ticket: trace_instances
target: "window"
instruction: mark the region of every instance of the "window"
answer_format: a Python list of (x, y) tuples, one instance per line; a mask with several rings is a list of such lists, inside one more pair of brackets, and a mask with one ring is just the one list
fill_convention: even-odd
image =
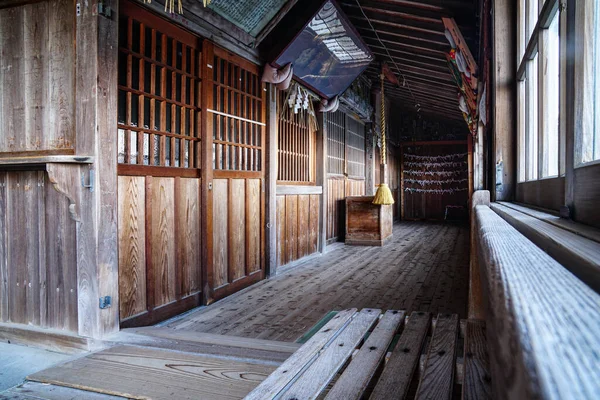
[(144, 10), (127, 6), (121, 16), (119, 30), (118, 87), (118, 162), (122, 164), (188, 168), (199, 168), (200, 144), (200, 135), (197, 125), (200, 109), (198, 102), (199, 79), (196, 68), (200, 53), (198, 40), (191, 34), (172, 26), (167, 27), (167, 32), (158, 30), (157, 27), (165, 27), (161, 20)]
[(286, 97), (286, 93), (282, 91), (279, 94), (279, 104), (278, 157), (278, 182), (284, 182), (303, 183), (307, 184), (315, 182), (315, 173), (314, 169), (315, 161), (314, 157), (315, 149), (315, 132), (309, 111), (301, 108), (295, 113), (293, 107), (289, 107)]
[(597, 1), (589, 0), (584, 0), (581, 7), (577, 3), (576, 46), (577, 51), (576, 76), (575, 80), (580, 86), (576, 87), (576, 98), (579, 103), (576, 107), (576, 121), (580, 122), (576, 125), (575, 158), (576, 166), (590, 162), (600, 160), (600, 25), (600, 5)]
[(327, 155), (328, 173), (336, 175), (344, 175), (350, 178), (365, 179), (365, 127), (362, 122), (340, 111), (334, 113), (327, 113), (326, 117), (327, 135)]
[(517, 94), (518, 114), (518, 178), (520, 182), (559, 176), (560, 154), (561, 139), (560, 118), (560, 44), (558, 0), (520, 0), (517, 18), (518, 28), (518, 54), (523, 57), (519, 60)]

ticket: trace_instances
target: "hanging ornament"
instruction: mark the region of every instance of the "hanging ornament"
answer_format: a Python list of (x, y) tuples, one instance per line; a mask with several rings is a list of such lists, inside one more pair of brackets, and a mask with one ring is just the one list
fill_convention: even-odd
[[(174, 13), (175, 5), (175, 0), (166, 0), (165, 3), (165, 12), (172, 13), (170, 14)], [(178, 4), (177, 11), (178, 14), (183, 14), (182, 2), (181, 0), (177, 0)], [(150, 3), (151, 0), (149, 0)]]

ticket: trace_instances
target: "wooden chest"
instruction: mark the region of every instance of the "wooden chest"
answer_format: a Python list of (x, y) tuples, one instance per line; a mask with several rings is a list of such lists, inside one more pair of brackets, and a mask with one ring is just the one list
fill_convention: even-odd
[(379, 205), (371, 204), (375, 196), (352, 196), (346, 198), (346, 227), (345, 244), (352, 245), (383, 246), (392, 236), (393, 214), (393, 209), (391, 205)]

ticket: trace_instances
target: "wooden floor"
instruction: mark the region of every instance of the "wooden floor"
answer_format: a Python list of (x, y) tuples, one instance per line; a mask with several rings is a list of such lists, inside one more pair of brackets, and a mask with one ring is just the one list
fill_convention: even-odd
[(166, 327), (171, 329), (283, 341), (295, 341), (330, 311), (351, 308), (372, 308), (406, 310), (409, 314), (412, 310), (455, 313), (466, 319), (468, 290), (468, 252), (469, 234), (466, 224), (422, 222), (404, 222), (395, 226), (393, 239), (383, 248), (371, 247), (340, 246), (335, 250), (301, 264), (282, 274), (254, 285), (247, 289), (211, 305), (188, 314), (168, 323)]

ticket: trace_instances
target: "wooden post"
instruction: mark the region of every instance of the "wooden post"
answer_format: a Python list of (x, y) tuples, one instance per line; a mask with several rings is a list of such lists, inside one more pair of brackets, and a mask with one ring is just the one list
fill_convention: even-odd
[(275, 85), (271, 84), (267, 84), (267, 118), (266, 137), (267, 141), (266, 148), (266, 205), (265, 209), (266, 217), (266, 275), (270, 277), (276, 275), (277, 271), (277, 200), (276, 196), (278, 167), (278, 125), (277, 102), (277, 90)]
[(494, 158), (490, 166), (494, 171), (498, 165), (501, 170), (502, 182), (497, 179), (498, 174), (494, 173), (492, 182), (495, 188), (492, 192), (493, 201), (514, 200), (516, 185), (516, 145), (517, 141), (516, 130), (516, 108), (515, 95), (516, 53), (515, 2), (510, 0), (500, 0), (494, 2), (492, 7), (493, 29), (493, 63), (492, 86), (493, 110), (492, 114), (493, 138), (492, 142)]
[(475, 215), (474, 211), (477, 205), (490, 205), (490, 192), (486, 190), (479, 190), (474, 192), (471, 200), (471, 205), (470, 212), (471, 216), (470, 221), (470, 256), (469, 289), (468, 314), (468, 319), (474, 319), (485, 320), (485, 305), (483, 299), (481, 277), (478, 258), (477, 245), (477, 237)]
[(327, 131), (325, 121), (325, 114), (319, 112), (317, 115), (317, 121), (318, 129), (316, 137), (317, 144), (316, 151), (316, 186), (322, 186), (322, 191), (320, 207), (318, 238), (318, 243), (317, 250), (323, 254), (325, 251), (327, 235), (327, 222), (327, 202), (328, 198), (327, 171)]
[(374, 135), (373, 134), (372, 123), (370, 129), (366, 127), (366, 132), (365, 136), (366, 140), (365, 153), (365, 196), (374, 196), (375, 178), (375, 160), (373, 140)]
[[(93, 188), (80, 187), (80, 220), (77, 225), (78, 311), (78, 331), (80, 335), (97, 338), (119, 330), (119, 321), (117, 237), (117, 170), (116, 162), (117, 112), (118, 0), (106, 0), (103, 4), (114, 11), (110, 19), (98, 14), (97, 2), (81, 3), (76, 20), (76, 119), (75, 123), (77, 132), (76, 151), (78, 155), (94, 156), (94, 163), (89, 166), (81, 166), (79, 172), (82, 180), (73, 184), (92, 184)], [(99, 298), (110, 295), (112, 306), (103, 309), (99, 308)]]

